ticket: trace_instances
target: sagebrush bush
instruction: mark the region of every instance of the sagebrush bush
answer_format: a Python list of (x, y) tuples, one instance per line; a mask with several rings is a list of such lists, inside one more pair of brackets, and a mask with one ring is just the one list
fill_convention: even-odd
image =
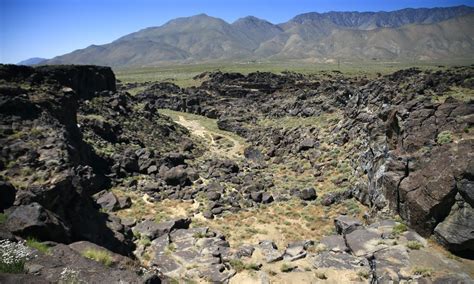
[(445, 144), (450, 143), (453, 141), (452, 134), (450, 131), (443, 131), (439, 133), (437, 137), (437, 143), (441, 145)]

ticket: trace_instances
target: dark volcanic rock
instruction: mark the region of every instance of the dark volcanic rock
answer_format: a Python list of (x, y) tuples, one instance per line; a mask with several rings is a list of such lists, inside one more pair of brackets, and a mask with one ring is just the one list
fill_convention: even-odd
[(188, 174), (185, 168), (181, 166), (177, 166), (175, 167), (165, 171), (162, 176), (166, 183), (170, 185), (179, 185), (183, 186), (190, 185), (191, 183), (190, 179), (188, 178)]
[(71, 238), (71, 233), (69, 228), (53, 213), (47, 210), (37, 203), (32, 203), (30, 204), (16, 207), (11, 214), (9, 214), (5, 225), (7, 229), (13, 233), (21, 236), (25, 238), (30, 237), (34, 237), (40, 240), (50, 240), (58, 242), (68, 242)]
[(452, 251), (468, 256), (470, 254), (474, 253), (474, 210), (469, 203), (463, 201), (459, 195), (456, 204), (452, 207), (450, 213), (445, 220), (437, 225), (434, 231), (435, 237), (444, 245)]
[(0, 212), (3, 212), (3, 210), (8, 208), (12, 206), (15, 200), (16, 190), (12, 184), (8, 182), (1, 180), (0, 181)]
[(304, 189), (299, 192), (298, 194), (299, 198), (306, 201), (315, 200), (317, 197), (316, 192), (314, 188), (307, 188), (309, 189)]
[(349, 216), (341, 215), (335, 219), (334, 222), (336, 230), (338, 234), (348, 234), (357, 229), (361, 227), (362, 227), (362, 223), (358, 220)]
[(173, 230), (180, 229), (187, 229), (190, 223), (190, 219), (178, 219), (159, 223), (150, 220), (144, 221), (138, 224), (133, 228), (133, 232), (137, 233), (143, 236), (147, 237), (152, 240), (169, 233)]

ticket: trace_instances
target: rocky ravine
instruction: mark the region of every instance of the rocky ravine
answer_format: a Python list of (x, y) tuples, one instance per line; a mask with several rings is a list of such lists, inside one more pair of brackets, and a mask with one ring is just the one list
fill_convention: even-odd
[[(1, 65), (0, 70), (0, 106), (1, 126), (0, 193), (1, 283), (99, 282), (154, 283), (180, 281), (216, 282), (362, 282), (385, 283), (390, 281), (447, 282), (472, 282), (474, 271), (471, 256), (474, 249), (472, 127), (474, 115), (472, 66), (433, 72), (410, 69), (375, 78), (349, 77), (334, 73), (316, 75), (253, 73), (246, 76), (235, 73), (207, 73), (200, 75), (202, 86), (183, 89), (170, 83), (149, 83), (145, 91), (133, 96), (126, 92), (126, 85), (116, 87), (114, 74), (109, 68), (90, 66), (53, 66), (32, 68), (21, 66)], [(454, 254), (438, 247), (434, 239)]]

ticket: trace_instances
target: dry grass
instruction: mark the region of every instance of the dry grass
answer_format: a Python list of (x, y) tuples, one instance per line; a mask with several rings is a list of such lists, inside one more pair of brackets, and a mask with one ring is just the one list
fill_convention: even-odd
[(118, 196), (126, 196), (130, 197), (132, 201), (132, 205), (130, 208), (121, 210), (115, 213), (121, 218), (132, 218), (137, 220), (146, 219), (153, 219), (158, 222), (164, 221), (179, 217), (190, 216), (195, 209), (195, 205), (190, 202), (175, 200), (164, 200), (160, 202), (147, 202), (143, 194), (124, 190), (119, 188), (115, 188), (111, 191)]
[[(291, 241), (304, 239), (317, 240), (334, 232), (333, 219), (338, 216), (341, 212), (347, 212), (346, 205), (343, 203), (329, 207), (325, 207), (315, 202), (306, 206), (301, 205), (299, 200), (293, 199), (284, 203), (280, 202), (276, 203), (256, 209), (230, 214), (224, 214), (223, 218), (218, 218), (214, 220), (209, 220), (199, 217), (194, 218), (193, 222), (194, 226), (205, 225), (224, 233), (232, 246), (236, 247), (245, 243), (251, 243), (255, 244), (264, 239), (271, 239), (280, 247), (284, 247)], [(358, 205), (360, 208), (360, 213), (364, 211), (362, 206)]]

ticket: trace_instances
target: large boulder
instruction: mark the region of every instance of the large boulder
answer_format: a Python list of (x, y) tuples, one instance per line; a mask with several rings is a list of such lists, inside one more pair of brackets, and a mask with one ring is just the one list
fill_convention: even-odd
[(35, 202), (28, 205), (22, 205), (17, 207), (9, 214), (5, 224), (6, 228), (14, 234), (25, 238), (29, 237), (33, 237), (39, 240), (50, 240), (58, 242), (69, 242), (71, 238), (71, 234), (70, 230), (56, 215), (39, 204)]
[(439, 223), (434, 230), (434, 235), (438, 241), (452, 251), (458, 253), (466, 255), (473, 254), (474, 252), (474, 208), (468, 203), (463, 201), (461, 197), (458, 194), (456, 204), (452, 207), (450, 213), (443, 222)]
[(421, 160), (418, 165), (419, 169), (416, 169), (401, 181), (398, 205), (401, 217), (410, 221), (410, 225), (414, 227), (417, 231), (426, 236), (431, 234), (438, 223), (444, 220), (449, 213), (451, 208), (455, 201), (455, 197), (457, 192), (456, 177), (460, 177), (466, 174), (474, 165), (473, 160), (466, 159), (466, 155), (471, 152), (474, 147), (474, 140), (463, 140), (455, 145), (444, 145), (433, 152), (428, 160)]

